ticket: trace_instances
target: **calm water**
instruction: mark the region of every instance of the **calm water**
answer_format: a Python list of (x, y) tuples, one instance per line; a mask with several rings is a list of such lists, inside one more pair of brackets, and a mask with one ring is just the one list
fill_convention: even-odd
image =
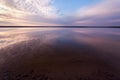
[[(87, 72), (93, 72), (89, 70), (96, 71), (92, 67), (96, 67), (98, 69), (99, 65), (101, 70), (102, 68), (104, 72), (103, 68), (107, 69), (109, 67), (111, 71), (113, 70), (116, 72), (113, 72), (119, 74), (120, 70), (120, 29), (118, 28), (0, 28), (0, 69), (1, 71), (12, 70), (17, 72), (15, 74), (21, 72), (17, 69), (22, 69), (19, 67), (15, 65), (17, 65), (27, 67), (31, 67), (32, 64), (32, 70), (34, 67), (37, 71), (39, 68), (35, 66), (39, 66), (39, 67), (43, 66), (38, 64), (44, 64), (44, 71), (49, 70), (48, 66), (49, 68), (50, 66), (51, 74), (55, 73), (51, 71), (58, 70), (58, 74), (62, 73), (59, 71), (61, 68), (56, 67), (56, 65), (62, 66), (62, 69), (66, 67), (63, 67), (63, 66), (66, 66), (71, 69), (67, 71), (73, 72), (76, 71), (75, 73), (68, 74), (69, 76), (75, 74), (80, 74), (81, 68), (82, 70), (81, 66), (88, 70)], [(70, 66), (72, 65), (72, 66), (77, 69), (78, 67), (79, 71), (72, 69), (74, 68)], [(22, 64), (18, 64), (19, 61)], [(109, 79), (111, 80), (115, 80), (115, 78), (113, 79)], [(80, 61), (81, 59), (82, 63), (78, 61)], [(87, 67), (91, 67), (91, 68), (90, 69)], [(28, 65), (24, 65), (24, 64), (28, 64)], [(43, 67), (41, 68), (43, 71)], [(87, 70), (83, 71), (83, 73)], [(63, 80), (62, 77), (61, 80)]]

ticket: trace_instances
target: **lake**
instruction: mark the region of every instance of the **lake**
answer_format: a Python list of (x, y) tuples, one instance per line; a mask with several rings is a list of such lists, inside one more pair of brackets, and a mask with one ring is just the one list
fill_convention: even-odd
[(19, 28), (0, 28), (0, 80), (120, 80), (120, 29), (118, 28), (36, 28), (21, 28), (17, 27)]

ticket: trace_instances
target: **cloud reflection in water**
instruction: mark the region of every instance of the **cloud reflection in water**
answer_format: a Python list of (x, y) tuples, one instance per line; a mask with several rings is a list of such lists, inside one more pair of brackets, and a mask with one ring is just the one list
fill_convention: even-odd
[[(12, 28), (14, 29), (5, 30), (5, 29), (0, 32), (0, 49), (1, 47), (0, 54), (0, 64), (6, 63), (8, 60), (8, 63), (10, 67), (15, 64), (15, 67), (23, 66), (27, 67), (25, 66), (31, 65), (27, 68), (44, 65), (47, 69), (52, 69), (49, 67), (55, 67), (58, 69), (62, 69), (63, 66), (69, 66), (70, 69), (68, 73), (71, 72), (71, 68), (77, 71), (83, 69), (78, 67), (84, 67), (85, 72), (87, 68), (89, 71), (88, 67), (89, 65), (90, 71), (97, 69), (98, 68), (104, 69), (102, 68), (107, 66), (106, 65), (109, 64), (109, 67), (114, 67), (114, 69), (120, 70), (120, 62), (119, 64), (120, 58), (120, 54), (119, 56), (120, 50), (120, 30), (115, 28), (67, 28), (15, 28), (17, 29)], [(21, 64), (18, 64), (18, 61), (21, 61)], [(107, 64), (105, 65), (104, 66), (104, 61)], [(96, 69), (91, 68), (91, 66), (95, 68)], [(46, 67), (47, 64), (48, 65), (48, 64), (50, 65)], [(38, 63), (40, 64), (42, 65), (38, 65)], [(30, 64), (35, 64), (33, 65)], [(59, 65), (60, 67), (57, 66)]]

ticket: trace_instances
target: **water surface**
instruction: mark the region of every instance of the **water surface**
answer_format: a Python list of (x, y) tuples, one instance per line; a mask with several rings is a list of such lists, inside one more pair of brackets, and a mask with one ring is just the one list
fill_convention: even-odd
[(85, 80), (83, 79), (92, 80), (113, 80), (120, 79), (119, 75), (120, 73), (120, 29), (118, 28), (1, 28), (0, 31), (0, 65), (1, 79), (3, 79), (7, 76), (9, 80), (16, 80), (16, 78), (19, 74), (20, 80), (24, 80), (24, 78), (31, 80), (36, 80), (32, 78), (33, 75), (36, 79), (38, 74), (40, 79), (42, 77), (41, 74), (47, 76), (44, 78), (40, 80), (47, 80), (46, 77), (52, 80), (74, 80), (72, 79), (81, 80)]

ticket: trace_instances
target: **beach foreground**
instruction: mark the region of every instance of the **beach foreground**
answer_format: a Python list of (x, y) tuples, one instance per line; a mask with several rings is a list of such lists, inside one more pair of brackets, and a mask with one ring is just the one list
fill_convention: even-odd
[(0, 80), (120, 80), (120, 29), (112, 28), (1, 28), (0, 31)]

